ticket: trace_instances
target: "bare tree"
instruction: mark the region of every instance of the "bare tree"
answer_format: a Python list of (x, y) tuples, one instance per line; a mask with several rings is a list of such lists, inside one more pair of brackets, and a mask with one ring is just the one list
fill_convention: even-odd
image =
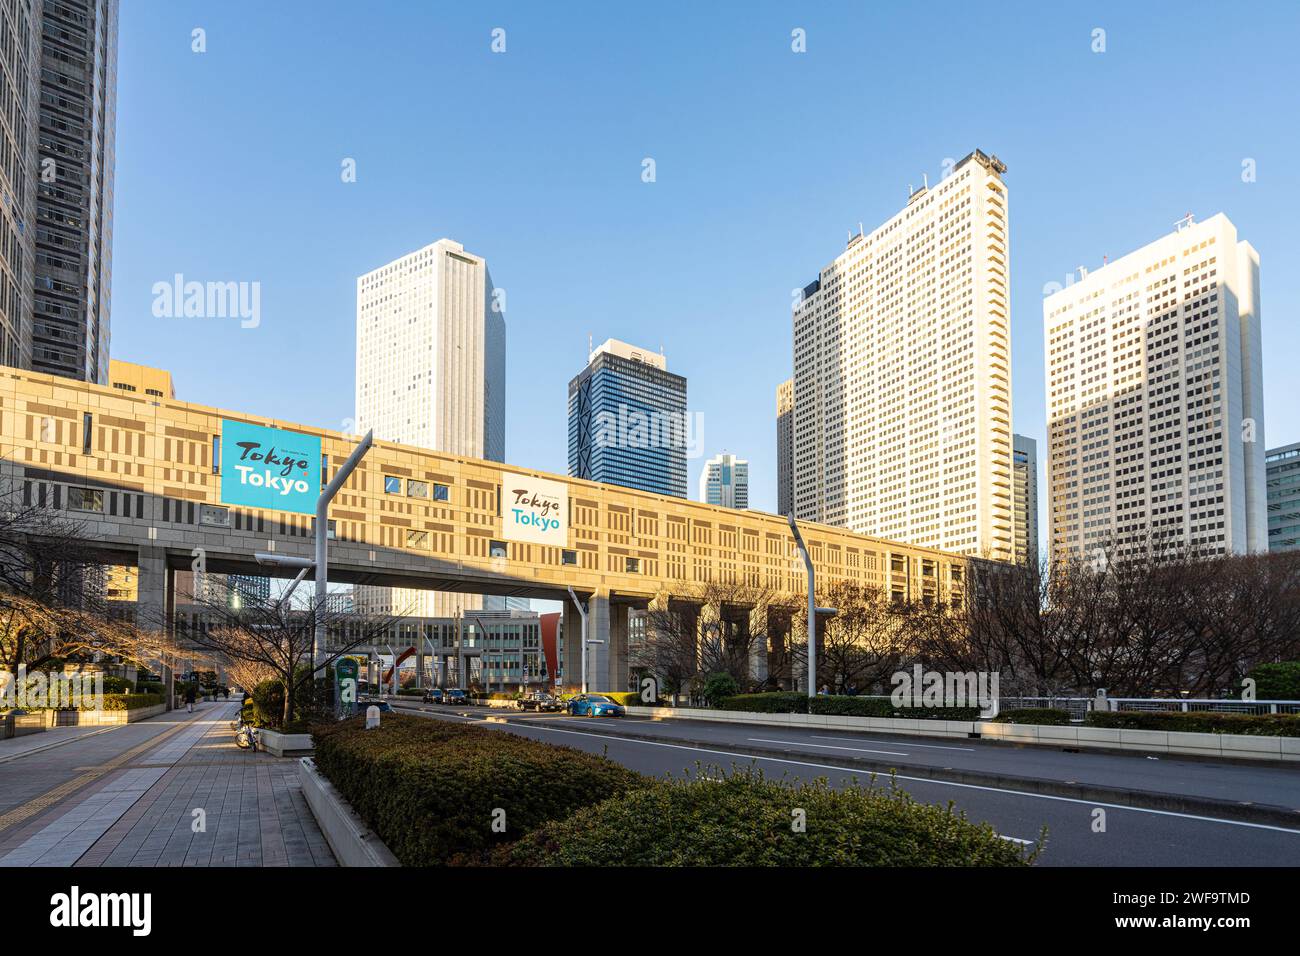
[[(265, 668), (285, 688), (280, 726), (289, 726), (295, 719), (308, 692), (336, 661), (360, 646), (382, 642), (396, 618), (374, 617), (331, 609), (328, 600), (297, 603), (274, 599), (263, 600), (243, 593), (239, 602), (229, 601), (229, 591), (236, 586), (227, 580), (223, 587), (212, 581), (194, 600), (200, 611), (193, 622), (181, 628), (181, 635), (191, 643), (214, 653), (219, 660)], [(314, 635), (318, 624), (333, 636), (326, 647), (318, 647), (314, 666), (311, 657)]]

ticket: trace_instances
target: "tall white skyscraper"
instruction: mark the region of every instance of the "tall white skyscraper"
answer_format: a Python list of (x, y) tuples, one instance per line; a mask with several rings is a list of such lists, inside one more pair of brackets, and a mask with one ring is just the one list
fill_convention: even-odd
[(748, 509), (749, 463), (731, 454), (721, 453), (705, 462), (699, 480), (699, 501), (706, 503), (731, 508)]
[(793, 435), (794, 389), (793, 379), (789, 379), (779, 385), (776, 392), (777, 457), (777, 514), (788, 515), (792, 508), (793, 476)]
[(1043, 306), (1046, 343), (1051, 554), (1055, 562), (1072, 556), (1092, 560), (1107, 546), (1144, 545), (1150, 536), (1216, 553), (1267, 550), (1267, 536), (1258, 255), (1223, 214), (1196, 224), (1189, 215), (1162, 238), (1097, 270), (1047, 297)]
[[(357, 281), (356, 427), (359, 434), (373, 428), (376, 438), (458, 455), (501, 461), (505, 452), (505, 329), (503, 294), (494, 287), (485, 259), (465, 251), (459, 242), (443, 239), (363, 275)], [(366, 587), (357, 589), (357, 606), (376, 612), (440, 617), (483, 606), (479, 596)]]
[(956, 163), (938, 184), (914, 191), (903, 210), (872, 232), (851, 237), (845, 250), (808, 285), (794, 311), (794, 508), (797, 518), (824, 522), (890, 540), (1001, 559), (1012, 555), (1012, 454), (1007, 186), (1001, 178), (1007, 167), (978, 150)]

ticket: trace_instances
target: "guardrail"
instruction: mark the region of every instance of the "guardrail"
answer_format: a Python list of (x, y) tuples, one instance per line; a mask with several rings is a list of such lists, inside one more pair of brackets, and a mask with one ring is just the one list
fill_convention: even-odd
[(1097, 703), (1105, 702), (1109, 711), (1178, 712), (1204, 712), (1250, 714), (1300, 714), (1300, 700), (1263, 700), (1247, 701), (1236, 699), (1203, 699), (1181, 698), (1155, 699), (1129, 698), (1100, 698)]

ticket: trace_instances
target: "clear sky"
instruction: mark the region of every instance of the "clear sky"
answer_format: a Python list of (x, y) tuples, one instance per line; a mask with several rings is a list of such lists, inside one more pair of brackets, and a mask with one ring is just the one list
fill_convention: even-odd
[[(727, 450), (751, 460), (752, 506), (775, 510), (774, 388), (791, 373), (791, 290), (813, 280), (862, 221), (869, 232), (904, 206), (909, 188), (978, 147), (1007, 163), (1011, 232), (1014, 430), (1044, 442), (1043, 285), (1153, 241), (1184, 215), (1224, 212), (1261, 254), (1267, 444), (1299, 442), (1300, 199), (1300, 3), (1194, 3), (575, 3), (463, 4), (322, 0), (123, 0), (120, 35), (112, 331), (112, 356), (171, 369), (180, 398), (338, 429), (353, 417), (356, 276), (445, 235), (485, 258), (508, 299), (507, 461), (563, 473), (566, 469), (566, 384), (585, 362), (589, 335), (664, 349), (670, 369), (689, 378), (689, 408), (704, 415), (704, 454)], [(179, 273), (188, 280), (260, 282), (260, 326), (242, 329), (238, 320), (154, 318), (152, 286)], [(506, 53), (492, 53), (492, 29), (505, 29)], [(791, 52), (793, 29), (806, 30), (806, 53)], [(206, 53), (191, 52), (193, 29), (206, 31)], [(645, 157), (656, 161), (656, 182), (641, 181)], [(356, 160), (356, 182), (342, 182), (343, 160)], [(1105, 30), (1105, 52), (1093, 52), (1095, 29)], [(1243, 161), (1254, 160), (1255, 182), (1243, 182)], [(690, 462), (692, 494), (704, 459)]]

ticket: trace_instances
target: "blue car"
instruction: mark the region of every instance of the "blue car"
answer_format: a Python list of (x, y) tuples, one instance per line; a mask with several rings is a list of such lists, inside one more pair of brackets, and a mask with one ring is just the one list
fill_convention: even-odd
[(601, 716), (620, 717), (625, 715), (624, 708), (609, 698), (598, 694), (580, 694), (571, 699), (568, 703), (568, 713), (573, 716), (597, 717)]

